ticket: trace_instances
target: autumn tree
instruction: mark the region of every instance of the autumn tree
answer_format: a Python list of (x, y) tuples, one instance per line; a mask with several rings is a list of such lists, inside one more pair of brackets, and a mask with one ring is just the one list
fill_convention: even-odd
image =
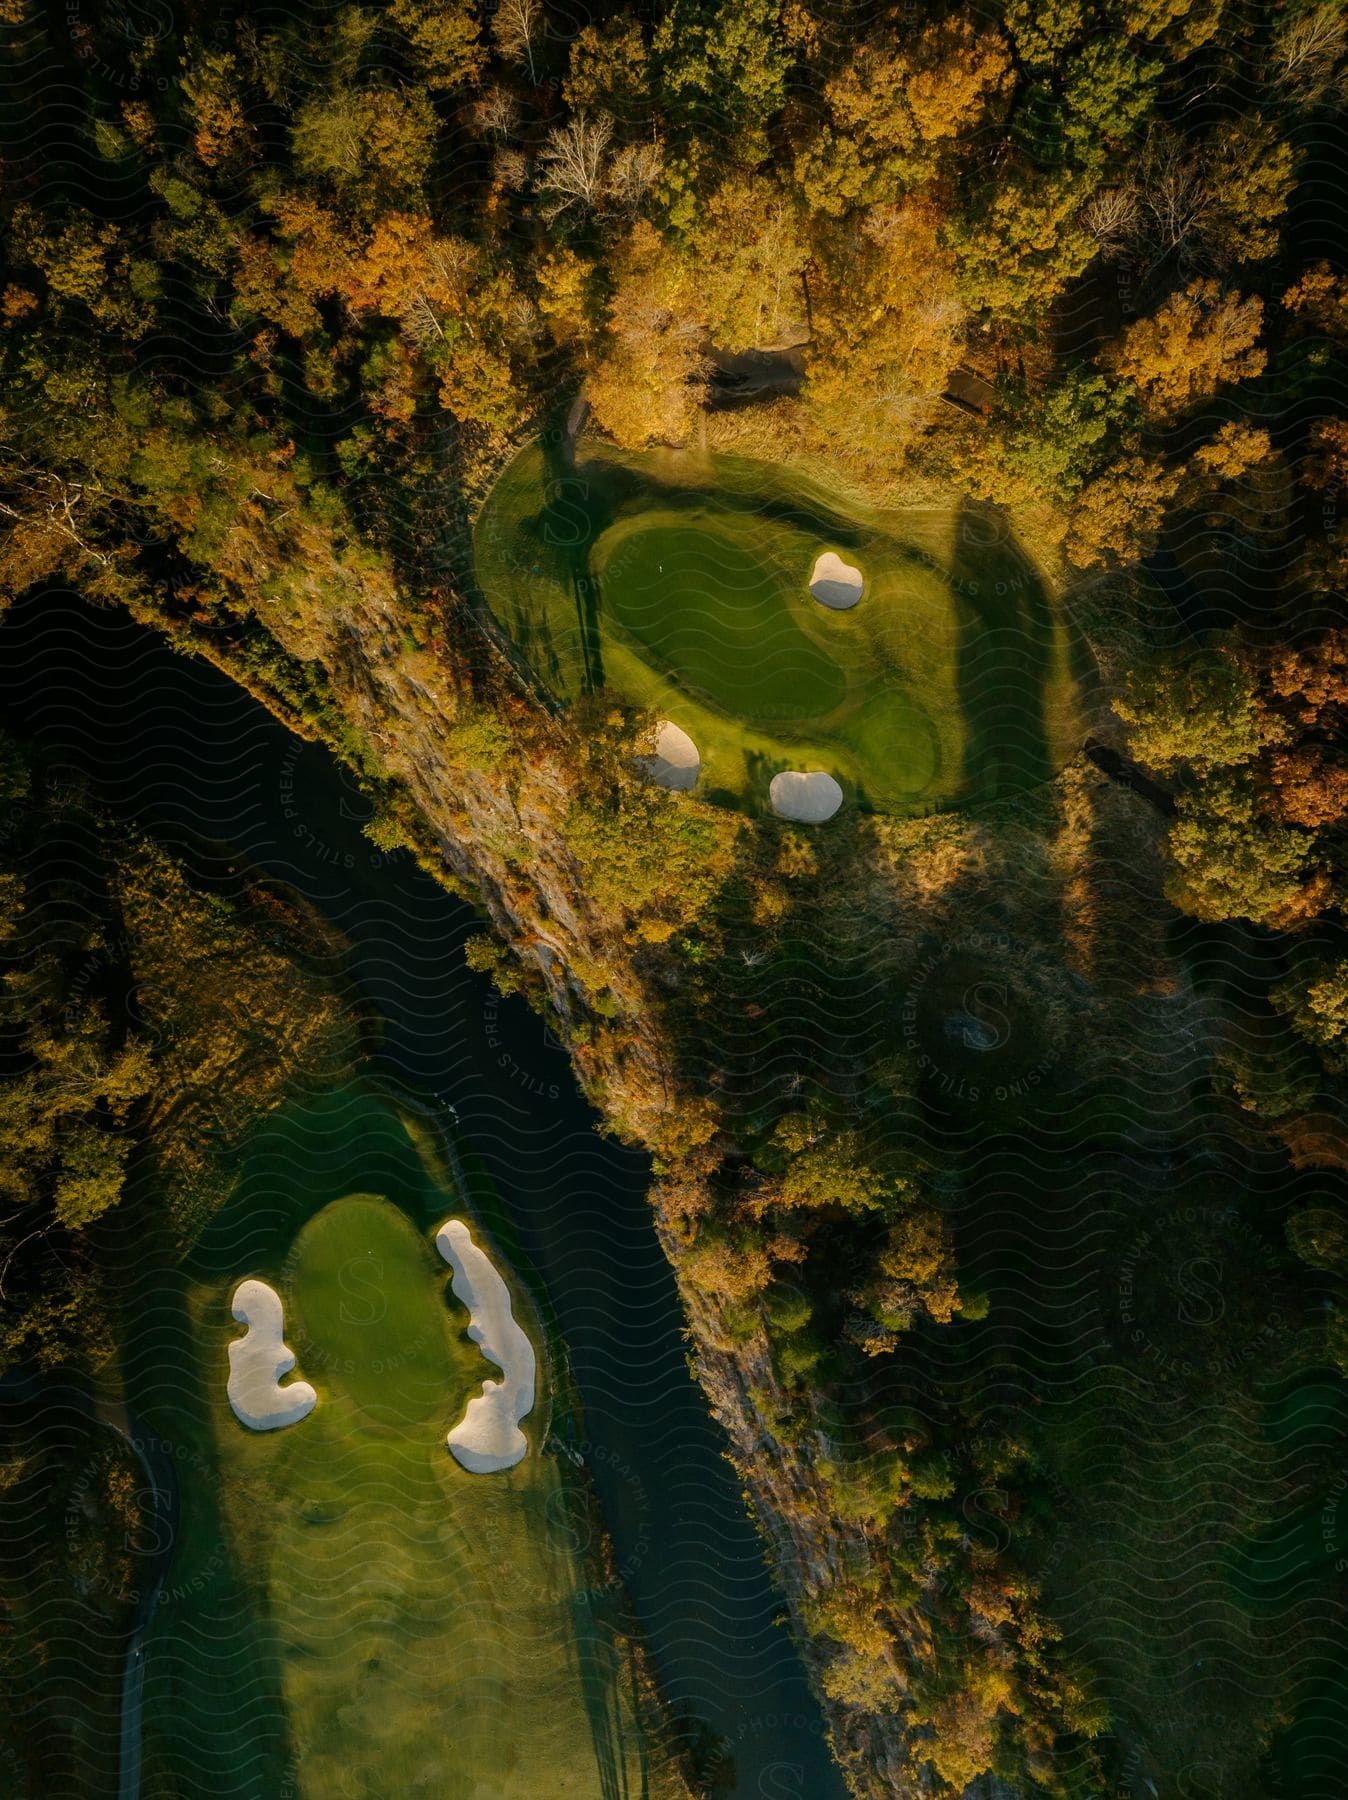
[(1348, 771), (1336, 741), (1348, 707), (1348, 644), (1339, 633), (1326, 633), (1304, 647), (1254, 651), (1227, 640), (1135, 673), (1115, 708), (1132, 729), (1132, 748), (1150, 768), (1182, 778), (1169, 844), (1176, 868), (1168, 889), (1181, 908), (1204, 920), (1243, 918), (1276, 928), (1294, 926), (1316, 916), (1332, 903), (1337, 832), (1348, 804)]
[(253, 155), (256, 148), (256, 129), (250, 118), (242, 71), (237, 56), (225, 51), (207, 51), (199, 55), (183, 73), (182, 89), (194, 127), (194, 148), (201, 161), (211, 168)]
[(625, 14), (603, 25), (585, 25), (572, 41), (563, 93), (571, 113), (608, 114), (624, 129), (643, 124), (650, 116), (652, 80), (648, 47), (639, 21)]
[(80, 205), (41, 213), (23, 202), (15, 208), (10, 221), (11, 266), (28, 264), (42, 275), (47, 298), (58, 317), (78, 318), (81, 313), (103, 331), (134, 343), (153, 326), (159, 282), (154, 263), (133, 254), (133, 247), (116, 227)]
[(1154, 314), (1133, 324), (1102, 358), (1112, 374), (1132, 382), (1149, 414), (1161, 421), (1173, 419), (1221, 387), (1259, 375), (1265, 366), (1266, 354), (1257, 344), (1263, 319), (1262, 303), (1256, 295), (1246, 299), (1223, 290), (1215, 280), (1201, 278), (1170, 297)]
[(692, 237), (692, 251), (697, 260), (699, 290), (705, 301), (708, 330), (718, 346), (730, 350), (768, 346), (797, 341), (804, 331), (802, 277), (808, 254), (801, 220), (791, 197), (770, 183), (734, 176), (713, 192)]
[(900, 1335), (911, 1327), (923, 1313), (940, 1323), (949, 1323), (959, 1303), (950, 1239), (941, 1215), (932, 1208), (916, 1206), (904, 1211), (890, 1227), (883, 1242), (867, 1260), (871, 1274), (846, 1296), (863, 1310), (881, 1331), (857, 1339), (870, 1355), (896, 1347)]
[(1348, 276), (1337, 274), (1326, 261), (1320, 261), (1314, 265), (1286, 290), (1281, 303), (1298, 329), (1317, 333), (1339, 342), (1348, 342)]
[(1211, 134), (1201, 148), (1207, 196), (1200, 227), (1201, 243), (1217, 268), (1229, 268), (1270, 259), (1279, 247), (1281, 222), (1288, 206), (1294, 178), (1293, 148), (1268, 123), (1254, 116), (1236, 120)]
[(1009, 88), (1009, 58), (1004, 40), (993, 30), (974, 31), (968, 21), (952, 19), (928, 25), (911, 44), (897, 45), (889, 38), (862, 44), (824, 89), (829, 121), (798, 151), (794, 174), (809, 207), (840, 217), (853, 208), (892, 202), (929, 182), (956, 141), (975, 131)]
[(1127, 567), (1141, 560), (1155, 549), (1168, 510), (1174, 501), (1183, 480), (1182, 471), (1168, 468), (1162, 459), (1127, 450), (1107, 464), (1079, 489), (1072, 504), (1065, 546), (1069, 560), (1080, 569), (1104, 566)]
[(827, 1209), (860, 1215), (900, 1208), (911, 1200), (917, 1190), (909, 1177), (890, 1173), (873, 1160), (862, 1134), (853, 1129), (833, 1130), (824, 1116), (811, 1112), (792, 1112), (778, 1122), (768, 1146), (759, 1158), (764, 1167), (779, 1175), (775, 1185), (766, 1191), (763, 1202), (789, 1211)]
[(597, 422), (621, 444), (636, 447), (653, 441), (684, 442), (691, 428), (696, 402), (695, 383), (704, 371), (701, 310), (692, 268), (648, 222), (639, 220), (610, 261), (615, 285), (600, 361), (589, 382), (589, 397)]
[(541, 261), (536, 272), (539, 309), (556, 343), (565, 344), (589, 339), (598, 322), (597, 269), (595, 262), (565, 247), (554, 251)]
[(849, 453), (882, 473), (894, 469), (931, 413), (959, 356), (965, 321), (951, 259), (939, 242), (936, 213), (927, 204), (876, 206), (838, 225), (823, 220), (815, 233), (808, 279), (814, 330), (807, 356), (804, 400), (813, 432), (819, 438), (847, 436)]
[(478, 80), (487, 61), (476, 10), (468, 0), (391, 0), (386, 17), (404, 36), (410, 58), (425, 86), (433, 91), (453, 91), (472, 86)]
[(1167, 659), (1134, 670), (1128, 678), (1124, 694), (1114, 702), (1115, 711), (1129, 725), (1132, 753), (1156, 773), (1169, 777), (1185, 766), (1202, 774), (1251, 762), (1270, 742), (1283, 742), (1286, 732), (1263, 698), (1252, 662), (1224, 647), (1212, 646), (1180, 659)]
[(1293, 1020), (1299, 1035), (1318, 1050), (1327, 1067), (1340, 1075), (1348, 1075), (1348, 956), (1313, 952), (1300, 959), (1294, 974), (1274, 988), (1272, 997), (1276, 1006)]
[(1262, 786), (1252, 773), (1237, 769), (1210, 777), (1198, 790), (1182, 794), (1169, 842), (1175, 869), (1166, 890), (1181, 908), (1206, 923), (1240, 917), (1277, 928), (1295, 923), (1317, 912), (1325, 899), (1322, 867), (1315, 859), (1315, 839), (1308, 832), (1280, 823), (1267, 809)]
[(980, 20), (977, 29), (968, 18), (955, 15), (925, 26), (908, 52), (903, 94), (918, 135), (931, 145), (969, 136), (983, 124), (1011, 88), (1011, 60), (1006, 40), (990, 20)]

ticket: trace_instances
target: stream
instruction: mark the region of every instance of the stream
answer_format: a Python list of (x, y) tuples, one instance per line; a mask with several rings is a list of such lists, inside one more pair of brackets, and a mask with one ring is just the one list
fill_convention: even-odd
[(16, 606), (0, 626), (0, 704), (12, 729), (35, 740), (47, 760), (86, 773), (99, 797), (158, 837), (187, 863), (223, 851), (291, 886), (350, 939), (352, 975), (385, 1022), (379, 1070), (442, 1107), (487, 1169), (564, 1338), (584, 1413), (585, 1458), (602, 1504), (616, 1565), (631, 1598), (663, 1695), (688, 1743), (720, 1741), (725, 1751), (712, 1792), (768, 1800), (841, 1800), (846, 1791), (824, 1743), (822, 1714), (811, 1694), (734, 1473), (722, 1455), (722, 1436), (686, 1366), (682, 1310), (648, 1210), (648, 1160), (600, 1135), (561, 1046), (520, 1000), (504, 1000), (463, 962), (462, 945), (481, 921), (400, 853), (382, 854), (361, 834), (369, 805), (326, 752), (298, 741), (247, 694), (207, 664), (175, 655), (150, 632), (58, 592)]

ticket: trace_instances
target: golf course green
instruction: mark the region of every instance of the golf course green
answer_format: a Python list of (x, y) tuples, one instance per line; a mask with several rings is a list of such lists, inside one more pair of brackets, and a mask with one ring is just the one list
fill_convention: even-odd
[[(534, 676), (561, 702), (603, 687), (689, 733), (700, 755), (702, 796), (755, 811), (766, 810), (771, 777), (787, 769), (826, 771), (861, 806), (907, 813), (1022, 790), (1044, 780), (1070, 755), (1077, 741), (1077, 684), (1085, 666), (1043, 573), (1021, 549), (1004, 514), (971, 504), (883, 511), (838, 497), (797, 472), (744, 458), (666, 450), (630, 455), (588, 440), (574, 463), (550, 439), (524, 449), (501, 475), (483, 507), (473, 537), (479, 593)], [(809, 579), (819, 557), (831, 551), (864, 575), (863, 597), (844, 611), (812, 598)]]
[[(424, 1125), (369, 1089), (350, 1087), (291, 1104), (255, 1133), (235, 1193), (196, 1246), (176, 1294), (160, 1281), (139, 1322), (138, 1360), (160, 1368), (156, 1413), (174, 1431), (183, 1510), (175, 1569), (147, 1649), (146, 1788), (163, 1793), (184, 1766), (230, 1800), (429, 1793), (458, 1800), (489, 1794), (666, 1795), (687, 1791), (647, 1740), (640, 1684), (583, 1555), (587, 1493), (567, 1459), (541, 1453), (557, 1403), (548, 1335), (529, 1294), (476, 1218), (472, 1228), (510, 1287), (514, 1314), (540, 1353), (535, 1406), (523, 1422), (530, 1453), (512, 1470), (468, 1474), (446, 1450), (446, 1433), (498, 1369), (477, 1349), (432, 1232), (446, 1216), (471, 1216)], [(232, 1415), (225, 1393), (231, 1291), (242, 1273), (268, 1281), (282, 1300), (295, 1378), (311, 1382), (319, 1398), (311, 1415), (279, 1431), (251, 1432)], [(185, 1360), (169, 1357), (174, 1314), (190, 1330), (198, 1379), (166, 1380)]]

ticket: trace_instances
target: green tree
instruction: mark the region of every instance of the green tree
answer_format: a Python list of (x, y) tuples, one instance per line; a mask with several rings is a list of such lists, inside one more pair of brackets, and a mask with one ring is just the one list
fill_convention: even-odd
[(1274, 989), (1272, 995), (1275, 1005), (1291, 1019), (1302, 1038), (1318, 1050), (1326, 1066), (1340, 1075), (1348, 1074), (1348, 956), (1320, 954), (1306, 959), (1295, 975)]
[(686, 128), (697, 127), (723, 138), (746, 161), (760, 161), (767, 149), (765, 127), (784, 102), (790, 60), (781, 26), (781, 0), (672, 0), (656, 28), (652, 51), (665, 101), (672, 117)]
[(308, 101), (296, 116), (292, 139), (295, 167), (303, 177), (329, 186), (352, 203), (371, 213), (386, 205), (407, 200), (420, 192), (429, 170), (438, 126), (431, 102), (423, 90), (378, 87), (346, 88)]
[(954, 254), (964, 297), (974, 309), (1012, 318), (1040, 315), (1089, 264), (1097, 246), (1079, 219), (1085, 195), (1081, 181), (1062, 173), (1040, 174), (1019, 167), (982, 192), (970, 211), (954, 215), (945, 224), (945, 240)]
[(1070, 165), (1085, 171), (1101, 171), (1112, 156), (1128, 146), (1152, 110), (1163, 65), (1158, 60), (1141, 57), (1123, 37), (1112, 36), (1095, 39), (1056, 66), (1052, 80), (1045, 79), (1029, 91), (1016, 117), (1016, 141), (1037, 160), (1049, 166)]
[(1006, 505), (1042, 499), (1070, 501), (1107, 457), (1112, 440), (1137, 411), (1130, 393), (1109, 383), (1104, 377), (1081, 369), (1069, 369), (1052, 387), (1028, 390), (1023, 381), (1005, 381), (985, 431), (970, 441), (961, 460), (961, 468), (974, 494)]
[(1004, 0), (1004, 19), (1020, 58), (1030, 69), (1054, 65), (1071, 45), (1091, 32), (1096, 25), (1097, 11), (1091, 0), (1048, 0), (1044, 5), (1035, 0)]
[(1207, 923), (1239, 918), (1275, 927), (1301, 917), (1316, 870), (1314, 838), (1308, 833), (1281, 824), (1269, 815), (1260, 785), (1248, 771), (1239, 769), (1210, 777), (1199, 787), (1180, 795), (1176, 820), (1169, 836), (1175, 871), (1166, 888), (1176, 903), (1193, 916)]
[(1114, 702), (1115, 711), (1130, 727), (1130, 746), (1136, 758), (1161, 775), (1172, 775), (1185, 766), (1200, 774), (1249, 763), (1269, 744), (1281, 741), (1286, 735), (1280, 721), (1268, 710), (1253, 665), (1222, 647), (1209, 647), (1177, 660), (1166, 659), (1130, 672), (1124, 695)]

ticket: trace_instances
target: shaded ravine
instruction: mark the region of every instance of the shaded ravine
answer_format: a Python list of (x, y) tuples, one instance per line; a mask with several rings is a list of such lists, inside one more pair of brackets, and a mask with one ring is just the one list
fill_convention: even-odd
[(301, 743), (214, 668), (173, 655), (153, 634), (59, 594), (17, 607), (0, 628), (0, 700), (12, 727), (36, 739), (47, 760), (85, 771), (99, 796), (164, 839), (189, 865), (221, 847), (291, 885), (342, 930), (353, 945), (352, 973), (385, 1022), (384, 1066), (393, 1077), (453, 1108), (465, 1144), (483, 1160), (562, 1332), (585, 1415), (584, 1456), (604, 1508), (616, 1564), (650, 1648), (655, 1674), (689, 1745), (719, 1743), (714, 1792), (789, 1800), (833, 1800), (846, 1792), (825, 1745), (823, 1719), (792, 1641), (775, 1619), (781, 1604), (705, 1401), (686, 1368), (681, 1307), (649, 1213), (647, 1158), (599, 1135), (561, 1047), (519, 1000), (504, 1001), (463, 963), (462, 944), (480, 921), (399, 853), (384, 855), (361, 835), (368, 805), (327, 755)]
[(121, 1403), (64, 1374), (44, 1376), (13, 1370), (0, 1378), (0, 1404), (40, 1400), (44, 1406), (59, 1406), (100, 1423), (121, 1437), (135, 1456), (148, 1484), (140, 1498), (149, 1502), (139, 1549), (140, 1566), (136, 1605), (130, 1621), (121, 1692), (117, 1800), (141, 1800), (141, 1720), (145, 1671), (144, 1650), (176, 1548), (179, 1495), (177, 1476), (171, 1451), (160, 1437)]

